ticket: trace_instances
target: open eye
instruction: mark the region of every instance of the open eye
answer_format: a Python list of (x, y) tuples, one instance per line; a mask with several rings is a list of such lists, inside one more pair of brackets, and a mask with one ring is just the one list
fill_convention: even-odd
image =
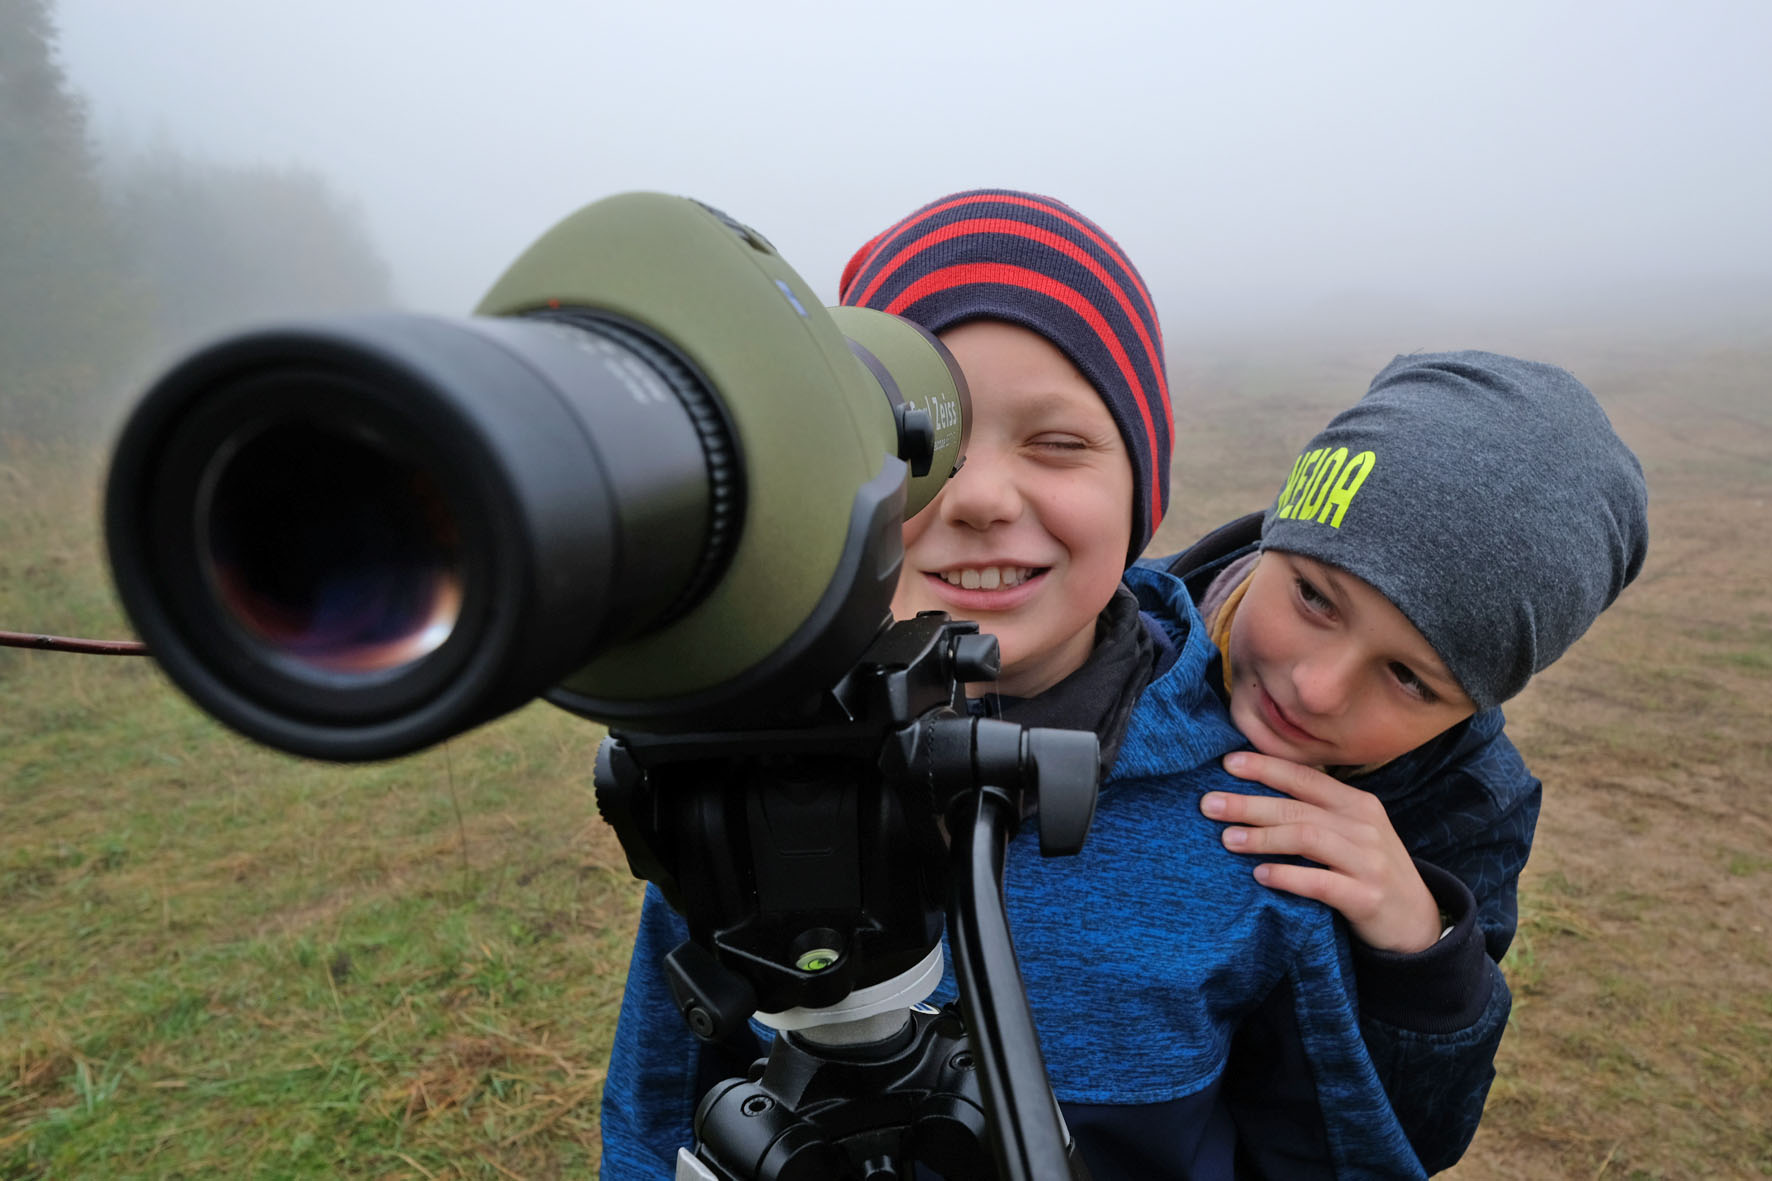
[(1391, 674), (1406, 693), (1424, 703), (1432, 704), (1438, 700), (1437, 694), (1408, 666), (1399, 662), (1391, 662), (1388, 667)]
[(1295, 586), (1298, 597), (1303, 606), (1314, 613), (1326, 614), (1332, 611), (1333, 603), (1307, 579), (1301, 576), (1295, 576)]

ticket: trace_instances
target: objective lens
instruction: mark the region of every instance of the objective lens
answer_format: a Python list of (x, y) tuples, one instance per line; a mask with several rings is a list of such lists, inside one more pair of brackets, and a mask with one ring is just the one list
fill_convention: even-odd
[(206, 473), (197, 503), (199, 548), (215, 598), (237, 627), (282, 657), (330, 674), (375, 674), (403, 668), (434, 651), (446, 641), (460, 616), (463, 582), (459, 530), (434, 476), (375, 441), (305, 421), (269, 426), (238, 446), (222, 450)]
[(742, 474), (720, 400), (666, 345), (619, 321), (566, 322), (567, 308), (548, 318), (442, 318), (389, 313), (324, 321), (226, 338), (194, 354), (156, 383), (123, 432), (107, 489), (106, 531), (121, 596), (168, 675), (218, 718), (281, 750), (344, 762), (394, 756), (451, 736), (531, 699), (618, 641), (667, 624), (719, 581), (735, 542)]

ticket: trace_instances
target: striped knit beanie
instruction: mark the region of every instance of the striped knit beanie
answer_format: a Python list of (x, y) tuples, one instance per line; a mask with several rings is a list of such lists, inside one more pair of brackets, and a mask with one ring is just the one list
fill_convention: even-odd
[(839, 293), (841, 303), (901, 315), (935, 334), (976, 318), (1002, 320), (1033, 330), (1056, 346), (1092, 384), (1107, 405), (1129, 452), (1134, 478), (1130, 565), (1148, 544), (1167, 507), (1173, 432), (1160, 327), (1150, 295), (1133, 264), (1110, 236), (1077, 211), (1054, 199), (1013, 190), (982, 189), (951, 194), (921, 208), (866, 243), (844, 268)]

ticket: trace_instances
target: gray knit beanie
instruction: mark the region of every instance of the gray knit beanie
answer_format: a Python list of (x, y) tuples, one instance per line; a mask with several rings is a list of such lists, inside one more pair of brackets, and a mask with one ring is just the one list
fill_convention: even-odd
[(1563, 369), (1489, 353), (1467, 351), (1399, 356), (1377, 375), (1364, 398), (1330, 422), (1298, 458), (1263, 527), (1262, 548), (1298, 553), (1352, 573), (1383, 593), (1420, 630), (1479, 709), (1504, 702), (1562, 654), (1640, 571), (1647, 550), (1647, 491), (1640, 465), (1588, 389)]

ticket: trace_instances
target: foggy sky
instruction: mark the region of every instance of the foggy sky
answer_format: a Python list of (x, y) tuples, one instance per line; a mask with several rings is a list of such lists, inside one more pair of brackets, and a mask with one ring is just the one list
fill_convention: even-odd
[(943, 192), (982, 184), (1027, 188), (1063, 198), (1106, 226), (1142, 269), (1171, 330), (1227, 318), (1285, 326), (1347, 306), (1541, 306), (1624, 291), (1672, 292), (1720, 282), (1772, 285), (1772, 3), (1161, 3), (911, 0), (889, 4), (522, 0), (59, 0), (62, 60), (102, 139), (146, 145), (161, 139), (213, 159), (314, 167), (362, 207), (407, 307), (467, 311), (526, 242), (581, 203), (637, 187), (694, 195), (760, 227), (829, 302), (848, 253), (890, 221)]

